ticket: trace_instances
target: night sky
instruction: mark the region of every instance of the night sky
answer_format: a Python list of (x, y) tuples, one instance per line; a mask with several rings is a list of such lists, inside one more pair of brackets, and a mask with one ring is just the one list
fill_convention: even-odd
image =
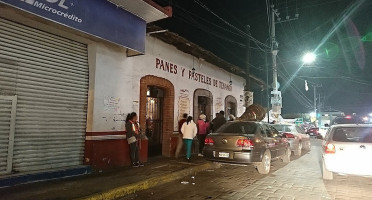
[[(293, 21), (276, 24), (276, 38), (279, 43), (278, 63), (280, 88), (283, 98), (283, 113), (310, 112), (313, 108), (313, 89), (312, 84), (319, 84), (323, 86), (317, 89), (322, 110), (336, 109), (348, 113), (355, 113), (363, 114), (372, 112), (372, 40), (372, 1), (354, 0), (273, 0), (269, 1), (261, 0), (236, 0), (232, 1), (224, 0), (156, 0), (161, 6), (172, 5), (174, 16), (154, 23), (163, 28), (176, 33), (212, 52), (229, 62), (243, 68), (246, 67), (246, 36), (243, 32), (245, 25), (250, 25), (251, 35), (260, 42), (269, 45), (269, 30), (267, 10), (267, 5), (275, 5), (283, 21), (288, 16), (293, 19), (298, 12), (299, 18)], [(251, 40), (250, 72), (266, 82), (266, 66), (269, 66), (269, 84), (272, 83), (271, 55), (266, 47)], [(302, 66), (301, 58), (304, 53), (316, 49), (317, 61), (310, 66)], [(258, 87), (253, 88), (256, 103), (266, 106), (266, 91)], [(308, 83), (309, 91), (305, 91), (305, 79)], [(265, 64), (265, 56), (267, 56), (267, 64)]]

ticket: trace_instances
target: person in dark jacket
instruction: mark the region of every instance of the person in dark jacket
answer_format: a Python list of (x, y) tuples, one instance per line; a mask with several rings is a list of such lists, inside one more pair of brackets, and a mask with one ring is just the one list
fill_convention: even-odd
[(212, 125), (213, 129), (212, 131), (214, 132), (224, 124), (226, 123), (226, 120), (224, 115), (225, 113), (224, 111), (220, 111), (219, 113), (212, 121), (213, 127)]
[(126, 130), (126, 136), (130, 149), (130, 157), (132, 164), (133, 167), (145, 166), (139, 161), (139, 151), (138, 147), (139, 141), (141, 138), (140, 130), (139, 127), (137, 114), (134, 112), (127, 114), (126, 122), (126, 126), (125, 124)]

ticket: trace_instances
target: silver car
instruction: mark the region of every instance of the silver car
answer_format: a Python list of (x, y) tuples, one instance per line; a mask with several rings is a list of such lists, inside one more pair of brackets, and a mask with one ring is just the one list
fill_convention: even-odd
[(291, 154), (287, 139), (282, 137), (282, 135), (274, 128), (271, 125), (260, 122), (240, 121), (235, 122), (228, 122), (221, 127), (214, 133), (208, 135), (205, 140), (205, 146), (203, 152), (205, 158), (209, 160), (229, 163), (250, 164), (254, 164), (260, 174), (269, 174), (272, 159), (280, 158), (284, 162), (289, 162)]
[(327, 179), (329, 180), (333, 179), (333, 173), (356, 175), (363, 176), (372, 176), (372, 124), (344, 124), (342, 125), (333, 125), (328, 131), (322, 145), (322, 157), (323, 179)]
[(299, 156), (301, 155), (303, 149), (309, 151), (311, 148), (310, 136), (306, 134), (304, 129), (298, 125), (292, 124), (273, 124), (272, 126), (276, 129), (281, 133), (283, 134), (283, 136), (287, 138), (290, 145), (291, 151), (292, 151), (294, 155)]

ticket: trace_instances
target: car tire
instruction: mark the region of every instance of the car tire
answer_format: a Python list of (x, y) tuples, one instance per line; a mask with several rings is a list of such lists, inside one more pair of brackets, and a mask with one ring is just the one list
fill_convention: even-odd
[(302, 142), (299, 142), (299, 143), (296, 150), (294, 150), (294, 155), (297, 156), (301, 156), (302, 150)]
[(261, 162), (256, 164), (256, 168), (259, 174), (268, 174), (270, 172), (271, 164), (271, 154), (269, 150), (266, 150), (263, 155), (262, 157), (262, 161)]
[(285, 151), (285, 153), (282, 157), (281, 159), (283, 161), (281, 162), (288, 163), (290, 162), (291, 152), (290, 147), (288, 146)]
[(311, 150), (311, 144), (310, 140), (308, 141), (307, 141), (305, 146), (304, 149), (304, 150), (309, 151)]
[(322, 165), (322, 175), (324, 180), (333, 180), (333, 172), (327, 170), (325, 164), (323, 160)]

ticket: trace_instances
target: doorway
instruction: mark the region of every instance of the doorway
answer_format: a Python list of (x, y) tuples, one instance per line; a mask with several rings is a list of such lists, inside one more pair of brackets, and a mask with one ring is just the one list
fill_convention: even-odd
[[(175, 93), (173, 84), (169, 80), (159, 77), (151, 75), (146, 75), (140, 79), (140, 90), (139, 113), (139, 120), (142, 132), (146, 134), (146, 124), (147, 120), (146, 120), (148, 108), (148, 101), (151, 105), (151, 99), (148, 99), (148, 97), (155, 98), (153, 99), (154, 108), (157, 108), (159, 112), (155, 112), (161, 114), (157, 118), (161, 120), (158, 128), (154, 127), (152, 128), (159, 130), (160, 128), (160, 136), (152, 136), (151, 143), (149, 147), (148, 155), (162, 155), (167, 157), (171, 157), (171, 138), (173, 134), (174, 126), (174, 111)], [(156, 142), (155, 137), (160, 138), (160, 142)], [(151, 94), (151, 88), (154, 88), (155, 91)], [(159, 148), (163, 148), (161, 152), (157, 152)], [(157, 92), (157, 95), (154, 94)]]
[(201, 89), (197, 89), (194, 93), (194, 108), (193, 113), (194, 121), (196, 122), (201, 114), (205, 114), (206, 115), (208, 120), (211, 121), (213, 118), (213, 109), (212, 111), (213, 105), (213, 97), (211, 92), (207, 90)]
[(149, 149), (148, 156), (154, 156), (161, 155), (162, 151), (163, 129), (162, 130), (163, 124), (163, 104), (164, 92), (162, 89), (155, 86), (149, 86), (147, 89), (147, 93), (146, 114), (146, 135), (148, 139)]
[(234, 115), (232, 116), (237, 117), (237, 102), (236, 98), (230, 95), (225, 98), (225, 116), (227, 116), (229, 118), (230, 115)]

